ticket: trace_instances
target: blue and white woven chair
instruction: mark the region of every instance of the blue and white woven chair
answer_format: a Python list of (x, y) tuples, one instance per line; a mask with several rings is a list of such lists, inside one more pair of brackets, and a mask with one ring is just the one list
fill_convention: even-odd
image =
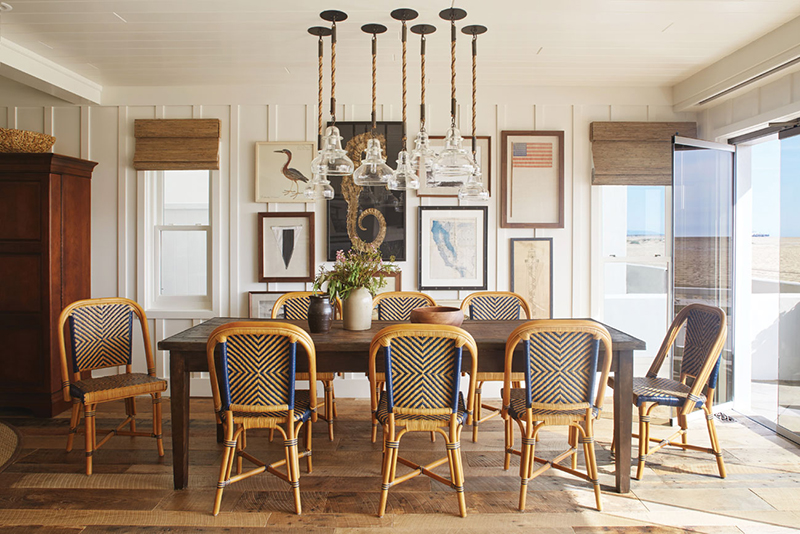
[[(466, 517), (463, 468), (460, 452), (460, 436), (462, 428), (474, 403), (475, 377), (477, 369), (477, 347), (471, 335), (462, 329), (451, 326), (420, 324), (401, 324), (387, 327), (378, 332), (371, 343), (369, 359), (369, 375), (372, 408), (383, 428), (384, 439), (381, 496), (378, 516), (385, 514), (389, 488), (422, 474), (454, 488), (457, 493), (461, 517)], [(398, 456), (400, 440), (407, 432), (436, 432), (444, 436), (448, 455), (424, 466)], [(381, 350), (386, 379), (385, 388), (378, 399), (376, 358)], [(460, 392), (461, 370), (470, 374), (467, 403)], [(433, 468), (449, 463), (450, 480), (432, 472)], [(396, 474), (398, 462), (412, 468), (411, 472), (400, 476)], [(470, 353), (469, 369), (462, 369), (462, 357), (465, 348)]]
[[(271, 318), (275, 319), (280, 316), (280, 310), (283, 309), (283, 318), (290, 320), (307, 320), (310, 297), (313, 293), (305, 291), (301, 292), (288, 292), (277, 299), (272, 309)], [(328, 423), (329, 440), (334, 441), (334, 421), (338, 414), (336, 408), (333, 381), (336, 373), (318, 373), (317, 378), (324, 386), (324, 412), (320, 417)], [(332, 303), (334, 310), (334, 318), (339, 320), (342, 316), (342, 304), (340, 299), (336, 298)], [(297, 378), (301, 380), (308, 380), (308, 376), (304, 373), (300, 373)]]
[[(293, 489), (296, 513), (302, 513), (299, 483), (299, 457), (306, 457), (308, 472), (312, 472), (311, 451), (311, 422), (316, 421), (316, 381), (315, 348), (310, 335), (300, 328), (291, 324), (275, 322), (235, 322), (218, 327), (211, 333), (207, 345), (207, 353), (215, 410), (218, 420), (224, 425), (225, 445), (213, 511), (214, 516), (219, 512), (224, 488), (232, 483), (267, 471), (288, 482)], [(245, 452), (244, 433), (253, 428), (277, 429), (284, 438), (285, 458), (268, 465)], [(296, 359), (299, 345), (308, 357), (309, 390), (296, 391)], [(305, 424), (306, 451), (298, 455), (298, 434)], [(255, 464), (256, 468), (242, 473), (242, 457)], [(222, 375), (218, 377), (215, 353), (219, 344), (220, 371)], [(238, 457), (237, 475), (232, 476), (233, 464)], [(286, 474), (276, 468), (286, 466)]]
[[(633, 379), (633, 404), (639, 408), (639, 433), (633, 435), (639, 439), (639, 453), (636, 480), (643, 477), (646, 457), (669, 445), (684, 449), (710, 453), (715, 456), (719, 473), (723, 479), (727, 476), (714, 423), (713, 410), (713, 397), (720, 368), (721, 352), (726, 340), (727, 332), (726, 314), (722, 309), (701, 304), (691, 304), (682, 309), (673, 321), (659, 350), (645, 377)], [(677, 408), (680, 429), (664, 440), (650, 437), (650, 414), (656, 406), (668, 406)], [(699, 407), (704, 410), (711, 447), (704, 447), (688, 444), (687, 427), (687, 415)], [(682, 352), (679, 381), (658, 377), (658, 373), (674, 343), (676, 352)], [(682, 342), (675, 343), (685, 324), (685, 336)], [(659, 443), (650, 449), (650, 441)], [(681, 442), (673, 441), (680, 436)]]
[[(383, 321), (410, 321), (411, 311), (415, 308), (429, 306), (436, 306), (435, 300), (426, 294), (420, 292), (406, 291), (385, 292), (374, 297), (373, 302), (373, 309), (377, 309), (377, 319)], [(371, 436), (371, 441), (375, 444), (377, 437), (377, 432), (378, 422), (373, 413)], [(379, 373), (377, 382), (378, 396), (383, 389), (384, 385), (383, 373)], [(435, 441), (435, 433), (431, 432), (432, 441)]]
[[(507, 340), (503, 397), (506, 447), (504, 469), (509, 469), (511, 454), (521, 455), (520, 468), (521, 485), (519, 507), (522, 512), (525, 508), (528, 482), (551, 467), (589, 481), (593, 484), (598, 510), (602, 510), (600, 488), (594, 447), (593, 422), (601, 410), (611, 364), (611, 338), (606, 329), (594, 321), (582, 320), (540, 320), (529, 322), (517, 328)], [(548, 425), (565, 425), (569, 427), (569, 448), (550, 461), (535, 456), (536, 437), (541, 429)], [(515, 349), (521, 342), (522, 346), (525, 388), (511, 390), (512, 366)], [(578, 440), (583, 444), (586, 468), (586, 474), (577, 471), (577, 450)], [(522, 435), (522, 450), (513, 450), (513, 422), (517, 422)], [(601, 342), (606, 356), (599, 369), (598, 355)], [(571, 457), (571, 467), (560, 465), (567, 457)], [(597, 371), (601, 373), (599, 381), (595, 381)], [(544, 464), (534, 471), (536, 462)]]
[[(147, 319), (143, 310), (136, 302), (122, 298), (102, 298), (76, 301), (65, 308), (60, 314), (58, 328), (63, 394), (65, 400), (73, 402), (68, 440), (66, 450), (71, 452), (80, 417), (80, 406), (84, 408), (86, 443), (86, 475), (92, 475), (92, 457), (94, 452), (114, 435), (141, 436), (156, 437), (159, 456), (164, 456), (161, 425), (161, 393), (167, 389), (167, 382), (156, 377)], [(127, 418), (98, 443), (96, 438), (95, 411), (98, 403), (123, 399)], [(139, 395), (151, 395), (153, 404), (153, 432), (136, 431), (135, 418), (136, 414), (135, 399)], [(139, 320), (146, 361), (146, 373), (133, 373), (132, 365), (133, 323), (135, 317)], [(82, 378), (81, 373), (104, 369), (124, 367), (124, 373), (92, 378)], [(66, 344), (65, 327), (67, 323), (71, 342), (69, 352)], [(131, 430), (122, 430), (127, 424)]]
[[(530, 307), (524, 297), (516, 293), (499, 291), (475, 292), (467, 296), (461, 303), (461, 311), (472, 320), (508, 320), (531, 319)], [(504, 377), (502, 373), (494, 373), (482, 372), (477, 374), (477, 380), (475, 412), (471, 421), (472, 425), (473, 442), (477, 442), (479, 425), (488, 420), (501, 414), (501, 408), (482, 403), (482, 389), (485, 382), (490, 381), (502, 382)], [(521, 373), (515, 373), (512, 379), (516, 388), (524, 378)], [(482, 409), (488, 410), (488, 414), (482, 417)]]

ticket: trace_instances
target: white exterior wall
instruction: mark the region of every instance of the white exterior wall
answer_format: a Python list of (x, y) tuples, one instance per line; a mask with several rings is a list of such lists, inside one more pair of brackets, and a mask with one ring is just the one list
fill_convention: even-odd
[[(137, 173), (131, 166), (134, 148), (133, 121), (137, 118), (219, 118), (222, 122), (220, 182), (222, 195), (212, 201), (220, 214), (219, 266), (217, 278), (220, 289), (216, 315), (247, 316), (248, 290), (304, 290), (311, 284), (267, 284), (257, 282), (257, 213), (265, 211), (316, 210), (316, 258), (325, 258), (325, 204), (256, 204), (254, 200), (254, 142), (259, 141), (316, 141), (316, 86), (299, 93), (288, 88), (225, 87), (105, 88), (102, 106), (74, 106), (10, 81), (0, 79), (0, 127), (23, 128), (56, 135), (55, 152), (97, 161), (92, 186), (92, 297), (119, 295), (137, 299), (143, 279), (137, 268), (137, 218), (141, 212), (137, 197)], [(488, 289), (508, 290), (510, 237), (554, 237), (554, 317), (587, 317), (592, 315), (593, 240), (591, 178), (591, 148), (588, 125), (593, 121), (674, 121), (695, 120), (694, 113), (673, 113), (669, 88), (479, 87), (478, 134), (492, 136), (491, 200), (489, 204), (489, 246)], [(499, 227), (500, 169), (499, 134), (502, 130), (565, 130), (565, 229), (504, 229)], [(417, 289), (417, 206), (421, 205), (456, 205), (456, 199), (417, 198), (412, 192), (407, 197), (407, 262), (401, 262), (403, 290)], [(150, 318), (153, 343), (198, 323), (199, 317), (190, 316), (175, 318)], [(447, 91), (445, 87), (430, 86), (428, 127), (431, 134), (443, 134), (449, 119), (449, 106), (430, 97)], [(367, 104), (351, 104), (355, 96), (340, 87), (353, 84), (340, 83), (338, 120), (369, 120)], [(337, 396), (367, 396), (364, 379), (337, 382)], [(378, 120), (400, 120), (400, 105), (379, 105)], [(168, 376), (168, 355), (156, 351), (159, 376)], [(430, 292), (436, 300), (461, 299), (467, 292)], [(469, 134), (468, 103), (461, 102), (462, 134)], [(409, 104), (409, 132), (415, 132), (418, 108)], [(193, 381), (193, 394), (207, 393), (207, 379)], [(467, 86), (458, 95), (467, 98)], [(602, 320), (602, 310), (594, 316)]]

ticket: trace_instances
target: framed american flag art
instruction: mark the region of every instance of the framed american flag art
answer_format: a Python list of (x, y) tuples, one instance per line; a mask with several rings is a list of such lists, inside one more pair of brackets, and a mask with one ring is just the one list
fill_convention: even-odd
[(564, 228), (564, 131), (501, 131), (501, 228)]

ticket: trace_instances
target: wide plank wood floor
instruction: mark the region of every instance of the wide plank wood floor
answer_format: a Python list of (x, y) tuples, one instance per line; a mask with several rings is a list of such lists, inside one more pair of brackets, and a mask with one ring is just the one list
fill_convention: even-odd
[[(516, 510), (519, 487), (517, 460), (510, 471), (502, 471), (502, 422), (497, 418), (481, 426), (479, 443), (472, 443), (470, 428), (465, 429), (462, 445), (468, 518), (457, 517), (457, 501), (452, 489), (422, 476), (391, 489), (386, 517), (377, 518), (380, 482), (380, 444), (371, 444), (368, 400), (337, 399), (339, 412), (334, 441), (328, 441), (325, 422), (314, 425), (314, 472), (308, 475), (301, 459), (302, 516), (294, 515), (291, 492), (284, 482), (267, 473), (234, 484), (225, 490), (221, 513), (215, 518), (211, 513), (222, 448), (216, 441), (211, 401), (194, 398), (191, 408), (191, 476), (188, 490), (173, 491), (168, 400), (164, 405), (166, 457), (157, 457), (154, 439), (116, 436), (94, 455), (94, 476), (84, 475), (83, 438), (79, 435), (73, 452), (64, 452), (68, 425), (67, 414), (51, 419), (37, 419), (6, 410), (0, 416), (18, 428), (23, 437), (23, 450), (15, 462), (0, 474), (0, 532), (63, 533), (116, 533), (261, 532), (264, 527), (277, 532), (299, 529), (332, 532), (376, 530), (410, 532), (510, 532), (535, 530), (541, 534), (634, 533), (751, 533), (792, 532), (800, 522), (800, 448), (739, 415), (734, 422), (717, 422), (729, 478), (721, 480), (710, 455), (669, 450), (652, 457), (643, 481), (632, 481), (632, 493), (621, 496), (613, 492), (613, 463), (609, 454), (611, 431), (610, 406), (596, 426), (604, 512), (595, 511), (593, 493), (588, 483), (551, 471), (530, 483), (525, 513)], [(445, 454), (443, 442), (431, 443), (427, 434), (403, 437), (400, 455), (426, 463)], [(270, 445), (265, 430), (248, 433), (248, 452), (270, 462), (283, 456), (280, 439)], [(556, 429), (544, 433), (536, 454), (546, 457), (565, 448), (566, 432)], [(98, 408), (98, 428), (111, 429), (123, 414), (122, 403), (111, 403)], [(150, 405), (144, 399), (138, 403), (140, 428), (150, 424)], [(707, 442), (704, 423), (698, 419), (692, 426), (695, 441)], [(653, 434), (664, 435), (669, 430), (656, 424)]]

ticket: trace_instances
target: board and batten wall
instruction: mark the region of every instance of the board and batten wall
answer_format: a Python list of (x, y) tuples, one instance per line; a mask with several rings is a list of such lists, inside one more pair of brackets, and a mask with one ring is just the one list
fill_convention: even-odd
[[(97, 161), (92, 186), (92, 296), (99, 297), (118, 295), (136, 299), (142, 278), (137, 271), (137, 218), (143, 210), (137, 204), (137, 172), (131, 167), (134, 148), (133, 126), (135, 119), (180, 118), (216, 118), (221, 120), (220, 196), (211, 202), (220, 214), (219, 272), (215, 274), (220, 290), (218, 315), (247, 316), (249, 290), (281, 291), (310, 289), (310, 284), (267, 284), (257, 282), (257, 212), (270, 211), (316, 210), (316, 257), (319, 265), (325, 257), (325, 204), (260, 204), (254, 203), (255, 141), (316, 141), (316, 104), (311, 100), (305, 102), (288, 90), (258, 91), (253, 88), (108, 88), (104, 93), (104, 106), (74, 106), (0, 77), (0, 126), (44, 132), (56, 136), (55, 152)], [(481, 87), (478, 111), (478, 135), (492, 136), (491, 197), (489, 204), (488, 289), (506, 290), (510, 289), (510, 237), (552, 237), (554, 246), (553, 287), (554, 317), (587, 317), (591, 315), (593, 249), (590, 122), (597, 121), (695, 121), (694, 113), (673, 113), (669, 88)], [(499, 223), (500, 181), (500, 132), (504, 130), (563, 130), (565, 134), (565, 227), (561, 229), (503, 229)], [(416, 290), (417, 280), (418, 205), (457, 205), (457, 199), (418, 198), (411, 192), (407, 197), (407, 261), (401, 262), (403, 290)], [(200, 322), (199, 316), (150, 316), (153, 343)], [(369, 120), (369, 106), (348, 104), (357, 98), (341, 94), (338, 120)], [(449, 107), (429, 105), (428, 130), (433, 135), (443, 135), (449, 121)], [(337, 380), (337, 395), (341, 397), (369, 395), (364, 378), (348, 376), (348, 380)], [(378, 120), (400, 120), (400, 105), (384, 105), (378, 107)], [(159, 376), (169, 375), (168, 354), (155, 351)], [(192, 395), (208, 394), (207, 378), (197, 377), (192, 381)], [(468, 292), (429, 292), (438, 300), (462, 299)], [(409, 105), (409, 131), (412, 138), (417, 126), (416, 106)], [(469, 135), (469, 116), (461, 115), (462, 135)], [(461, 114), (468, 114), (469, 106), (461, 103)]]

